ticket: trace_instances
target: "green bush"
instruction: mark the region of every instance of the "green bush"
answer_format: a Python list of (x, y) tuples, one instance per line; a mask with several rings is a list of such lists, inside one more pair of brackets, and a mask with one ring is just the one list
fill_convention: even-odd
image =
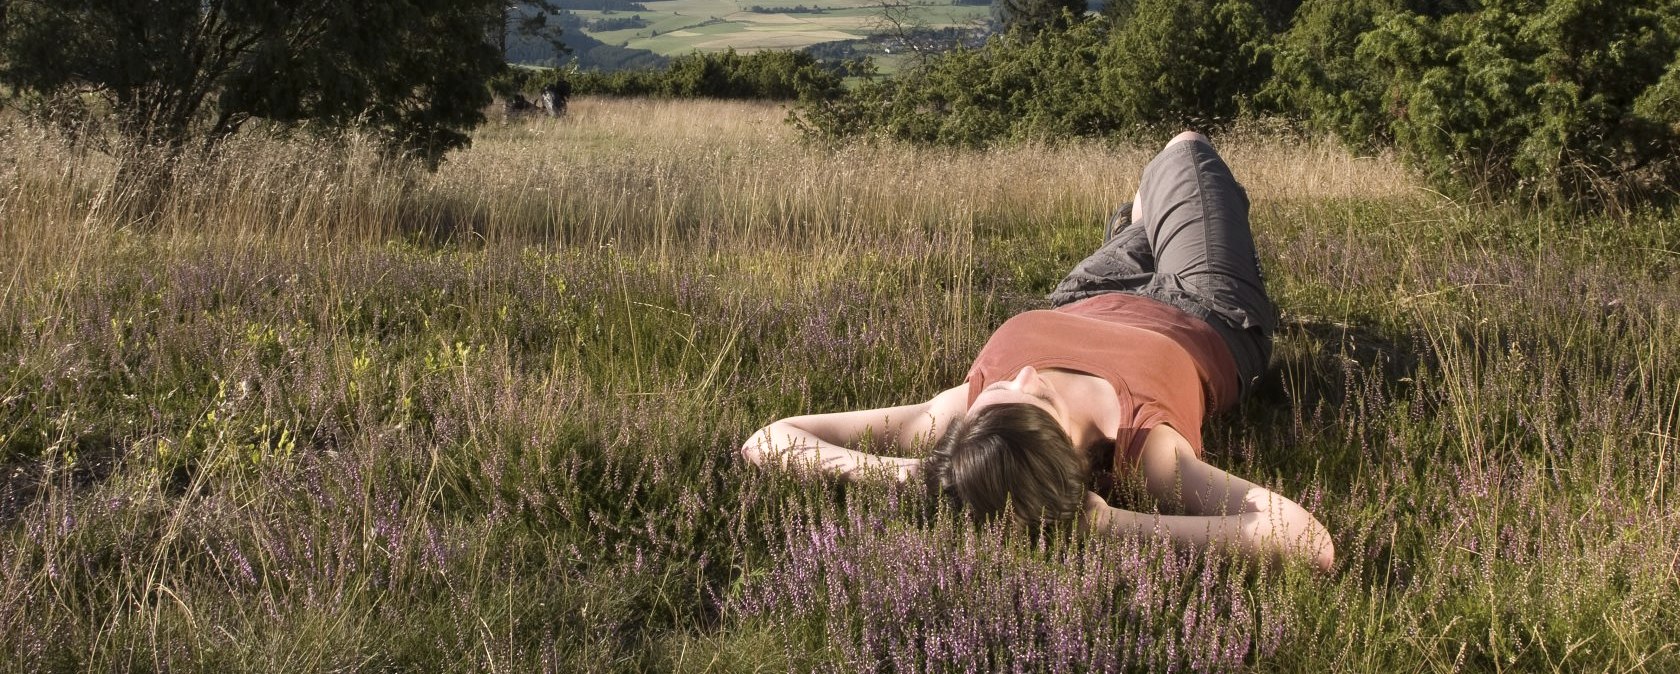
[(993, 21), (1007, 30), (1034, 33), (1046, 30), (1064, 29), (1078, 17), (1084, 15), (1088, 8), (1086, 0), (992, 0), (990, 13)]
[(1317, 129), (1334, 131), (1358, 151), (1375, 151), (1392, 144), (1393, 135), (1382, 114), (1384, 87), (1390, 76), (1368, 60), (1357, 58), (1355, 52), (1361, 37), (1375, 28), (1378, 17), (1402, 11), (1437, 17), (1473, 10), (1478, 0), (1304, 0), (1295, 11), (1286, 31), (1277, 38), (1273, 50), (1273, 75), (1258, 97), (1264, 110), (1296, 116)]
[(840, 93), (844, 74), (820, 63), (811, 54), (789, 51), (766, 51), (743, 55), (731, 50), (717, 53), (694, 53), (673, 58), (666, 69), (629, 70), (612, 72), (580, 72), (573, 75), (574, 93), (617, 96), (651, 96), (681, 98), (697, 98), (799, 100), (832, 98)]
[(1110, 32), (1108, 20), (1080, 21), (1064, 31), (1016, 32), (994, 38), (980, 49), (958, 49), (935, 56), (889, 80), (864, 83), (840, 99), (803, 104), (794, 111), (793, 120), (808, 136), (830, 140), (873, 134), (917, 143), (977, 147), (1008, 139), (1043, 139), (1111, 133), (1123, 123), (1102, 93), (1099, 63)]
[(564, 89), (569, 89), (571, 79), (565, 71), (558, 69), (521, 66), (508, 66), (488, 80), (488, 87), (494, 95), (505, 99), (517, 95), (534, 98), (546, 87), (554, 86)]
[(1269, 43), (1272, 37), (1258, 6), (1251, 0), (1138, 0), (1130, 20), (1113, 33), (1102, 64), (1105, 97), (1116, 105), (1115, 115), (1129, 124), (1153, 127), (1218, 127), (1235, 120), (1270, 74)]
[(1121, 4), (1103, 16), (1069, 21), (1066, 30), (1016, 31), (993, 39), (981, 49), (958, 50), (934, 56), (890, 81), (864, 85), (844, 99), (805, 106), (795, 112), (795, 122), (811, 136), (831, 139), (871, 133), (910, 142), (975, 147), (1003, 141), (1109, 136), (1118, 132), (1163, 132), (1219, 126), (1234, 120), (1269, 74), (1267, 47), (1271, 36), (1262, 13), (1251, 0), (1140, 0)]
[(1673, 0), (1488, 0), (1473, 12), (1446, 2), (1418, 7), (1395, 1), (1371, 0), (1353, 4), (1308, 2), (1283, 42), (1269, 95), (1295, 103), (1297, 115), (1365, 150), (1391, 144), (1436, 184), (1458, 193), (1480, 190), (1552, 200), (1618, 200), (1667, 185), (1675, 178), (1680, 138), (1676, 128), (1680, 3)]
[(24, 98), (27, 105), (72, 138), (80, 138), (116, 156), (126, 169), (117, 179), (127, 190), (151, 196), (166, 190), (168, 167), (189, 152), (211, 148), (257, 119), (277, 126), (333, 132), (353, 129), (371, 133), (393, 154), (407, 155), (434, 167), (447, 152), (466, 146), (489, 98), (481, 84), (501, 66), (495, 50), (484, 38), (485, 25), (498, 3), (481, 0), (425, 0), (382, 11), (333, 0), (247, 0), (240, 2), (90, 0), (68, 3), (51, 0), (0, 1), (0, 81)]
[(889, 81), (867, 83), (844, 97), (798, 107), (792, 120), (809, 135), (827, 140), (870, 134), (918, 143), (974, 147), (1003, 142), (1219, 128), (1244, 117), (1282, 114), (1317, 130), (1333, 132), (1360, 152), (1393, 148), (1443, 190), (1598, 203), (1673, 194), (1680, 164), (1680, 0), (1305, 0), (1128, 0), (1109, 4), (1101, 17), (1078, 19), (1066, 14), (1063, 29), (996, 36), (982, 48), (935, 55)]
[(1377, 16), (1400, 9), (1404, 0), (1306, 0), (1298, 10), (1291, 28), (1278, 39), (1274, 49), (1274, 75), (1260, 96), (1269, 109), (1291, 112), (1318, 128), (1334, 130), (1358, 151), (1372, 151), (1389, 143), (1393, 138), (1380, 114), (1383, 78), (1369, 64), (1354, 57), (1360, 36), (1373, 29)]

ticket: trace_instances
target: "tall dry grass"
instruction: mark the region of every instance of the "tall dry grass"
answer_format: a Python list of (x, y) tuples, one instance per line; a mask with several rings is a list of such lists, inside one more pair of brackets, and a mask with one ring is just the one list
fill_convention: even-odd
[(106, 162), (13, 123), (0, 136), (0, 648), (13, 671), (388, 669), (508, 670), (1001, 669), (1456, 671), (1666, 671), (1680, 662), (1676, 441), (1679, 436), (1680, 224), (1663, 212), (1565, 219), (1501, 204), (1455, 204), (1422, 189), (1388, 158), (1353, 158), (1331, 144), (1252, 130), (1214, 139), (1249, 190), (1270, 290), (1287, 314), (1271, 376), (1254, 399), (1206, 432), (1211, 460), (1299, 499), (1331, 527), (1342, 559), (1333, 575), (1247, 568), (1219, 555), (1177, 554), (1148, 540), (1043, 547), (953, 525), (915, 491), (840, 489), (736, 466), (732, 451), (750, 430), (781, 415), (918, 401), (958, 381), (991, 328), (1041, 295), (1101, 238), (1100, 219), (1129, 193), (1153, 149), (1118, 142), (957, 152), (886, 145), (802, 145), (768, 104), (578, 100), (568, 118), (489, 126), (436, 173), (413, 172), (360, 144), (249, 136), (189, 165), (155, 212), (136, 219)]
[[(347, 147), (261, 137), (236, 138), (213, 157), (190, 162), (160, 209), (145, 222), (130, 222), (119, 205), (131, 195), (109, 193), (114, 166), (102, 156), (67, 150), (37, 131), (13, 126), (1, 141), (9, 152), (8, 243), (54, 247), (42, 238), (92, 230), (135, 229), (225, 240), (259, 235), (266, 241), (374, 240), (417, 233), (546, 242), (552, 245), (662, 247), (698, 243), (716, 246), (749, 239), (795, 243), (839, 240), (863, 230), (903, 227), (925, 230), (1025, 221), (1047, 222), (1098, 217), (1135, 190), (1138, 172), (1155, 148), (1120, 144), (1011, 147), (980, 153), (888, 145), (822, 146), (801, 144), (777, 105), (721, 101), (578, 100), (565, 120), (537, 119), (485, 127), (471, 150), (454, 156), (435, 174), (414, 174), (381, 160), (372, 146), (350, 140)], [(1421, 189), (1390, 160), (1351, 157), (1326, 141), (1304, 142), (1241, 130), (1221, 147), (1257, 199), (1326, 200), (1416, 195)]]

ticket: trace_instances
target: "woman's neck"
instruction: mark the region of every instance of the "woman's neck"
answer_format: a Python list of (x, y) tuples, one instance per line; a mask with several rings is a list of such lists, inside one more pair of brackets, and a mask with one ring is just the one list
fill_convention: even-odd
[(1112, 447), (1119, 425), (1119, 413), (1118, 394), (1107, 380), (1098, 376), (1070, 370), (1050, 369), (1042, 371), (1042, 375), (1048, 379), (1061, 395), (1065, 405), (1070, 440), (1077, 449), (1088, 453), (1094, 450), (1106, 451)]

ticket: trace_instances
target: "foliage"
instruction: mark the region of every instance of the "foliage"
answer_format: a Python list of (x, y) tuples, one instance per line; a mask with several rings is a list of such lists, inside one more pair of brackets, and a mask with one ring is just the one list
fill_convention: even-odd
[(869, 133), (920, 143), (977, 147), (1008, 140), (1106, 136), (1124, 131), (1160, 132), (1219, 126), (1233, 121), (1269, 71), (1265, 47), (1270, 35), (1259, 12), (1245, 0), (1140, 0), (1116, 18), (1105, 16), (1071, 22), (1065, 30), (1019, 31), (995, 38), (980, 49), (961, 49), (933, 56), (892, 80), (857, 87), (843, 100), (805, 105), (795, 116), (801, 129), (814, 137), (835, 139)]
[(483, 120), (480, 109), (489, 102), (482, 83), (500, 64), (483, 31), (498, 3), (481, 0), (411, 0), (398, 4), (371, 2), (236, 0), (201, 2), (194, 0), (94, 0), (72, 3), (38, 0), (8, 2), (6, 32), (0, 39), (4, 81), (31, 97), (39, 114), (88, 134), (84, 120), (111, 120), (109, 148), (135, 165), (166, 165), (196, 138), (212, 144), (255, 119), (327, 129), (358, 128), (373, 131), (395, 149), (435, 164), (447, 151), (467, 145), (466, 130)]
[(782, 13), (796, 14), (805, 13), (821, 14), (830, 11), (830, 8), (819, 6), (807, 6), (802, 4), (794, 6), (772, 6), (752, 5), (747, 7), (745, 11), (756, 13), (765, 13), (769, 14)]
[(564, 10), (549, 14), (542, 14), (549, 27), (566, 35), (564, 47), (557, 47), (554, 41), (545, 37), (514, 33), (508, 35), (507, 62), (513, 64), (546, 67), (559, 67), (570, 64), (580, 69), (596, 69), (607, 70), (663, 67), (668, 62), (665, 58), (651, 51), (604, 43), (585, 32), (583, 18), (573, 12)]
[(1249, 98), (1271, 74), (1267, 46), (1271, 36), (1264, 18), (1251, 0), (1138, 0), (1129, 20), (1119, 26), (1106, 46), (1102, 79), (1107, 99), (1117, 106), (1115, 115), (1133, 125), (1215, 128), (1232, 121), (1249, 105)]
[(1368, 152), (1391, 142), (1392, 136), (1377, 114), (1381, 107), (1383, 75), (1369, 62), (1354, 58), (1360, 36), (1374, 28), (1376, 17), (1404, 5), (1404, 0), (1304, 0), (1290, 29), (1278, 38), (1274, 53), (1274, 75), (1260, 96), (1271, 109), (1294, 112), (1319, 128), (1334, 129), (1355, 149)]
[[(1338, 7), (1314, 6), (1289, 36), (1274, 94), (1297, 97), (1304, 117), (1366, 149), (1391, 143), (1436, 183), (1460, 191), (1483, 188), (1550, 199), (1612, 200), (1647, 192), (1680, 177), (1680, 130), (1675, 127), (1673, 72), (1680, 61), (1680, 4), (1669, 0), (1602, 2), (1591, 0), (1491, 0), (1470, 11), (1455, 7), (1403, 7), (1402, 3), (1374, 2)], [(1314, 45), (1340, 45), (1329, 54)]]
[(585, 22), (589, 30), (604, 31), (630, 30), (644, 28), (651, 24), (639, 14), (628, 17), (603, 17)]
[(1006, 30), (1016, 30), (1035, 33), (1045, 30), (1062, 30), (1087, 12), (1086, 0), (991, 0), (991, 18)]
[(1303, 4), (1303, 0), (1255, 0), (1252, 4), (1265, 22), (1269, 32), (1280, 33), (1287, 30), (1291, 25), (1299, 8)]
[(558, 91), (565, 91), (568, 98), (571, 94), (571, 82), (576, 76), (575, 72), (569, 75), (565, 70), (550, 68), (538, 68), (519, 66), (510, 66), (489, 80), (489, 88), (496, 95), (504, 99), (511, 98), (516, 95), (531, 98), (538, 96), (546, 89), (552, 88)]
[(1244, 568), (1218, 553), (1179, 553), (1146, 539), (1043, 546), (923, 515), (930, 500), (916, 490), (828, 484), (741, 465), (734, 450), (753, 429), (782, 416), (922, 401), (959, 381), (992, 328), (1021, 309), (1041, 307), (1044, 287), (1101, 238), (1100, 217), (1154, 148), (1127, 146), (1008, 147), (973, 153), (881, 144), (832, 150), (793, 142), (766, 103), (592, 100), (569, 123), (491, 126), (434, 175), (391, 174), (368, 154), (344, 161), (308, 138), (233, 137), (171, 196), (171, 230), (126, 230), (92, 196), (111, 166), (13, 126), (0, 137), (0, 256), (12, 264), (0, 308), (0, 671), (921, 671), (1599, 671), (1676, 671), (1680, 638), (1680, 472), (1673, 469), (1680, 430), (1680, 221), (1654, 212), (1569, 218), (1501, 206), (1452, 204), (1428, 194), (1386, 158), (1356, 160), (1331, 145), (1228, 136), (1220, 146), (1248, 187), (1269, 289), (1287, 316), (1261, 393), (1204, 432), (1209, 460), (1298, 500), (1329, 526), (1340, 554), (1333, 573)]
[(769, 50), (743, 55), (731, 49), (724, 52), (707, 53), (697, 52), (671, 59), (669, 66), (662, 70), (634, 70), (610, 72), (580, 72), (573, 75), (574, 93), (618, 96), (651, 96), (673, 98), (763, 99), (774, 100), (821, 100), (835, 97), (841, 90), (843, 73), (823, 65), (807, 52)]
[(535, 48), (555, 54), (562, 54), (571, 50), (561, 41), (562, 28), (550, 24), (551, 18), (562, 11), (555, 0), (524, 0), (516, 2), (502, 0), (499, 4), (497, 17), (490, 31), (495, 40), (503, 61), (507, 63), (518, 62), (514, 54)]
[(1073, 135), (1098, 135), (1114, 130), (1121, 123), (1109, 102), (1093, 92), (1101, 92), (1098, 62), (1109, 30), (1104, 20), (1077, 23), (1065, 31), (1017, 32), (994, 38), (980, 49), (960, 48), (932, 57), (891, 80), (864, 83), (842, 99), (806, 103), (795, 111), (796, 124), (810, 136), (833, 139), (869, 133), (919, 143), (980, 147), (1004, 139), (1051, 138)]
[(1394, 148), (1436, 185), (1456, 194), (1476, 190), (1557, 200), (1628, 204), (1663, 192), (1680, 174), (1680, 0), (1351, 0), (1343, 3), (1324, 0), (1131, 0), (1106, 4), (1101, 17), (1080, 19), (1066, 14), (1056, 30), (1015, 32), (978, 48), (929, 57), (891, 81), (865, 84), (841, 100), (807, 104), (793, 118), (808, 135), (830, 140), (872, 134), (920, 143), (978, 146), (1007, 141), (1226, 127), (1238, 119), (1278, 114), (1335, 134), (1361, 153)]
[(551, 3), (564, 10), (620, 11), (625, 12), (645, 12), (649, 11), (648, 7), (643, 3), (632, 0), (550, 0)]

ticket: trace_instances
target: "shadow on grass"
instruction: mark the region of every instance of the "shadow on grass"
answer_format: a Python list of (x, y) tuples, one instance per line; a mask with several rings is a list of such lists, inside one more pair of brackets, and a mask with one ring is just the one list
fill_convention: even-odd
[(1415, 335), (1398, 336), (1385, 333), (1377, 327), (1306, 315), (1284, 315), (1276, 336), (1273, 362), (1253, 394), (1254, 401), (1267, 406), (1308, 405), (1324, 404), (1338, 406), (1347, 402), (1350, 395), (1357, 394), (1351, 388), (1360, 384), (1350, 373), (1360, 371), (1377, 374), (1381, 382), (1393, 390), (1405, 386), (1424, 358)]
[(121, 463), (124, 452), (121, 441), (113, 435), (96, 434), (76, 438), (65, 455), (76, 457), (73, 461), (41, 459), (44, 447), (32, 452), (25, 448), (14, 448), (11, 458), (0, 464), (0, 525), (9, 524), (17, 520), (29, 506), (37, 502), (41, 494), (54, 485), (77, 492), (89, 489), (103, 482), (114, 474)]
[(1406, 413), (1416, 414), (1421, 403), (1415, 379), (1433, 358), (1428, 343), (1416, 326), (1387, 327), (1304, 315), (1285, 315), (1277, 332), (1271, 366), (1251, 396), (1234, 413), (1213, 418), (1208, 433), (1210, 450), (1246, 464), (1259, 475), (1277, 473), (1292, 481), (1305, 480), (1315, 472), (1332, 493), (1345, 492), (1380, 463), (1420, 459), (1394, 456), (1389, 450), (1388, 435), (1397, 405), (1410, 406)]

